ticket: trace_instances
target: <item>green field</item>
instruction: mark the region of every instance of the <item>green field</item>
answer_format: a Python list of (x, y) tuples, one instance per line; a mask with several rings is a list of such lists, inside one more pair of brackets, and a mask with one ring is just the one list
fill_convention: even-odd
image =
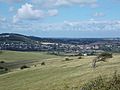
[(45, 59), (58, 57), (56, 56), (50, 55), (45, 52), (23, 52), (9, 51), (3, 51), (1, 55), (0, 53), (0, 62), (2, 60), (10, 62), (13, 61), (27, 60), (40, 60), (38, 61)]
[[(6, 62), (15, 63), (15, 65), (18, 65), (18, 67), (14, 68), (15, 70), (5, 74), (1, 74), (0, 77), (0, 90), (80, 90), (80, 88), (82, 85), (90, 80), (91, 80), (100, 75), (104, 75), (111, 76), (114, 72), (116, 69), (119, 74), (120, 72), (120, 56), (119, 54), (115, 54), (114, 53), (113, 58), (107, 60), (107, 62), (98, 62), (97, 65), (96, 69), (94, 69), (91, 67), (91, 63), (93, 59), (96, 56), (85, 56), (81, 58), (83, 59), (78, 59), (78, 57), (68, 57), (72, 59), (73, 60), (67, 61), (65, 61), (65, 57), (59, 56), (50, 55), (44, 52), (40, 53), (41, 52), (20, 52), (4, 51), (0, 56), (0, 61), (4, 61), (3, 60)], [(18, 69), (21, 60), (22, 62), (24, 61), (25, 63), (21, 63), (23, 64), (27, 64), (26, 60), (27, 61), (29, 61), (30, 60), (34, 61), (29, 63), (31, 63), (29, 68), (22, 70)], [(46, 65), (41, 65), (41, 61), (42, 62), (44, 61)], [(34, 66), (35, 64), (36, 66), (36, 67)]]

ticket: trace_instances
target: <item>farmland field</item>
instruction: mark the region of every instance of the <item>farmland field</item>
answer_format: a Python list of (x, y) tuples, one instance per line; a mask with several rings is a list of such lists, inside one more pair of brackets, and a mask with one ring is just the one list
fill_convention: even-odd
[[(9, 68), (14, 69), (13, 71), (3, 74), (0, 75), (0, 90), (80, 90), (80, 87), (85, 83), (99, 76), (100, 75), (107, 75), (108, 77), (111, 75), (117, 70), (117, 73), (120, 73), (120, 56), (119, 54), (115, 54), (114, 53), (113, 58), (108, 59), (107, 62), (99, 62), (97, 63), (97, 67), (94, 69), (92, 68), (91, 63), (95, 56), (83, 56), (82, 59), (78, 59), (78, 57), (67, 57), (71, 60), (67, 61), (65, 59), (66, 57), (50, 55), (44, 52), (20, 52), (8, 51), (4, 51), (0, 56), (0, 61), (4, 61), (11, 64)], [(24, 69), (23, 70), (19, 69), (19, 68), (21, 64), (24, 65), (24, 64), (29, 65), (30, 65), (30, 68)], [(45, 61), (45, 65), (41, 65), (41, 62)], [(16, 65), (15, 67), (11, 65)]]

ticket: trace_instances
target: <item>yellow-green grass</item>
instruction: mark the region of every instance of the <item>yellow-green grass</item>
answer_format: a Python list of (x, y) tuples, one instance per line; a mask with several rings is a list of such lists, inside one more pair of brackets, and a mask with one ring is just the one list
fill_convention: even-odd
[[(78, 59), (78, 57), (70, 57), (68, 58), (73, 58), (73, 60), (67, 61), (65, 61), (65, 57), (59, 57), (46, 59), (45, 63), (47, 64), (42, 66), (38, 63), (37, 67), (32, 67), (27, 69), (21, 70), (19, 70), (5, 74), (0, 75), (0, 90), (80, 90), (80, 88), (82, 85), (90, 80), (91, 80), (100, 75), (104, 75), (111, 76), (114, 72), (116, 69), (119, 74), (120, 72), (120, 55), (118, 54), (116, 54), (110, 59), (106, 62), (101, 62), (97, 63), (97, 65), (96, 69), (93, 69), (91, 66), (92, 58), (93, 60), (94, 56), (86, 56), (81, 59)], [(44, 57), (47, 57), (47, 54), (45, 54)]]
[[(2, 51), (2, 53), (0, 53), (0, 61), (3, 62), (3, 61), (6, 63), (0, 63), (0, 67), (3, 67), (9, 69), (9, 71), (13, 71), (14, 70), (19, 69), (24, 65), (26, 65), (30, 67), (34, 65), (35, 65), (39, 64), (47, 59), (49, 59), (53, 58), (51, 59), (58, 58), (58, 56), (48, 54), (47, 52), (23, 52), (9, 51)], [(4, 73), (3, 69), (2, 72), (0, 69), (0, 74)]]
[(10, 51), (2, 51), (2, 53), (0, 53), (0, 61), (5, 61), (9, 62), (23, 60), (41, 60), (51, 58), (55, 57), (54, 58), (58, 56), (56, 56), (47, 54), (47, 52), (24, 52)]

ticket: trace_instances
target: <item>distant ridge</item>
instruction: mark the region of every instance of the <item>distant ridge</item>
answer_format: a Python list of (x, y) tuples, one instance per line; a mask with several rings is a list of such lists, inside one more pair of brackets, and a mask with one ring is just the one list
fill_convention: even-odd
[(1, 33), (0, 36), (0, 42), (22, 42), (29, 43), (33, 43), (37, 41), (41, 42), (45, 42), (58, 43), (74, 44), (87, 44), (99, 42), (102, 42), (114, 40), (120, 40), (120, 38), (44, 38), (33, 36), (28, 36), (20, 34), (14, 33)]
[(3, 33), (1, 34), (0, 35), (0, 41), (14, 41), (27, 42), (31, 42), (33, 40), (28, 37), (24, 35), (12, 33)]

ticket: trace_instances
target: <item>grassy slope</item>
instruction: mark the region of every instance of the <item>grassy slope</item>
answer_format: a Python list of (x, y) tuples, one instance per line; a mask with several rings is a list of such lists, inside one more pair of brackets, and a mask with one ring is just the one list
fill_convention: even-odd
[[(2, 51), (4, 52), (0, 53), (0, 61), (5, 61), (5, 63), (0, 63), (0, 66), (3, 67), (7, 68), (11, 71), (15, 70), (19, 68), (24, 65), (31, 66), (39, 64), (45, 60), (48, 59), (52, 58), (56, 58), (59, 56), (50, 55), (44, 52), (23, 52), (9, 51)], [(0, 71), (0, 74), (4, 73), (4, 71)]]
[[(44, 66), (42, 66), (38, 64), (37, 67), (32, 67), (28, 69), (24, 70), (20, 70), (16, 71), (1, 75), (0, 78), (0, 90), (79, 90), (79, 88), (83, 83), (87, 82), (92, 79), (100, 75), (111, 75), (116, 69), (120, 74), (120, 68), (119, 70), (120, 62), (120, 55), (114, 55), (114, 57), (107, 62), (101, 62), (96, 65), (99, 66), (95, 69), (92, 69), (91, 66), (91, 60), (95, 57), (85, 57), (82, 59), (77, 59), (77, 57), (73, 57), (74, 60), (68, 61), (64, 61), (64, 57), (51, 58), (47, 59), (46, 60), (46, 65)], [(44, 54), (44, 58), (48, 56)], [(25, 57), (21, 57), (24, 58), (28, 58), (26, 55)], [(33, 53), (28, 53), (31, 54)], [(16, 58), (18, 61), (17, 57)], [(36, 56), (35, 58), (37, 58)]]
[(0, 56), (0, 61), (3, 61), (1, 60), (9, 62), (23, 60), (41, 60), (55, 57), (57, 56), (50, 55), (46, 55), (46, 53), (44, 52), (40, 53), (42, 52), (38, 53), (40, 52), (23, 52), (9, 51), (3, 51), (2, 55), (1, 53)]

